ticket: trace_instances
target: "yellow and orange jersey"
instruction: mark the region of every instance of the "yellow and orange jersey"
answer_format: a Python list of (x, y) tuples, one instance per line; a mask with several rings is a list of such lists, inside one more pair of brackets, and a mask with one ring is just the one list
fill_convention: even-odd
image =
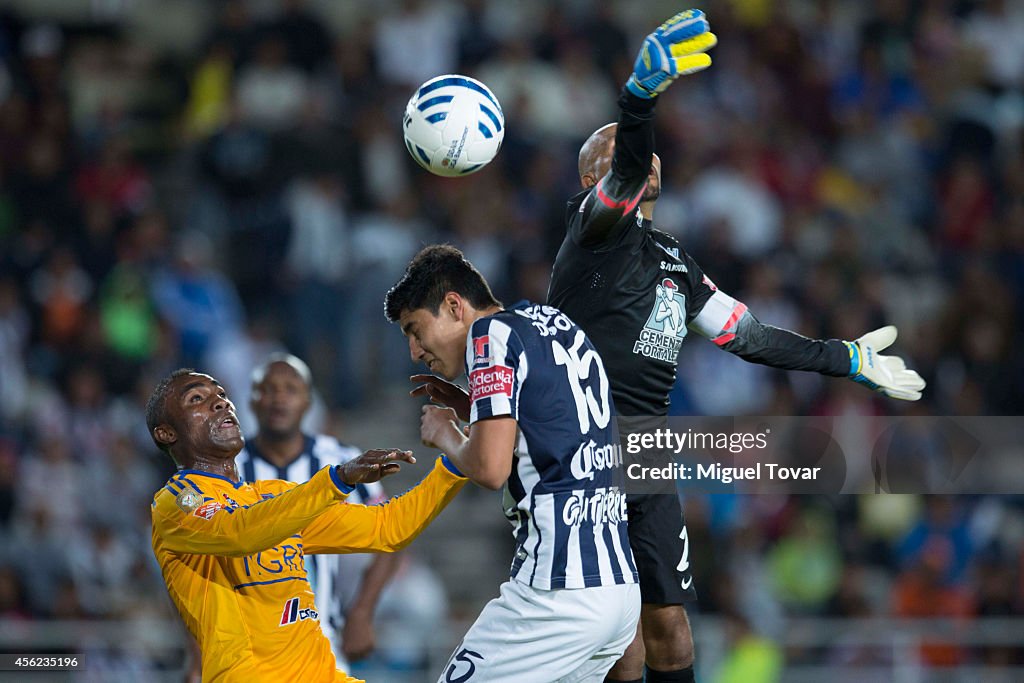
[(195, 470), (179, 470), (155, 496), (152, 506), (153, 547), (171, 597), (201, 650), (203, 681), (358, 681), (337, 670), (329, 642), (321, 629), (303, 562), (304, 554), (397, 551), (421, 532), (467, 481), (439, 460), (419, 485), (384, 504), (372, 506), (344, 504), (348, 488), (331, 467), (325, 467), (304, 484), (272, 480), (243, 484), (222, 476)]

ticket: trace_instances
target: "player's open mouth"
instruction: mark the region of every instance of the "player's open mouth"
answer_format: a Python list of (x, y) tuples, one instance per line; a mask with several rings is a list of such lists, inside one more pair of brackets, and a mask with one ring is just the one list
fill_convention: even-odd
[(238, 425), (237, 419), (233, 416), (229, 415), (222, 420), (218, 426), (219, 429), (238, 428)]

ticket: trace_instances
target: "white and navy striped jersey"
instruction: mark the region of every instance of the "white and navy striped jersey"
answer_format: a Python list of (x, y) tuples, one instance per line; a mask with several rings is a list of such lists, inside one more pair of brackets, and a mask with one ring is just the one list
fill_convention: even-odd
[(614, 431), (612, 398), (602, 360), (582, 330), (557, 309), (522, 301), (506, 310), (474, 322), (468, 334), (466, 360), (471, 402), (471, 423), (492, 417), (510, 416), (518, 422), (519, 436), (512, 471), (504, 491), (504, 510), (514, 529), (516, 550), (511, 569), (512, 578), (540, 589), (578, 588), (633, 583), (638, 579), (628, 540), (625, 498), (621, 490), (621, 453)]
[[(358, 591), (363, 573), (374, 557), (369, 554), (348, 554), (344, 555), (305, 555), (304, 560), (311, 587), (314, 591), (316, 608), (320, 615), (321, 625), (339, 662), (344, 662), (341, 650), (341, 631), (344, 624), (344, 614)], [(362, 450), (342, 443), (332, 436), (320, 434), (315, 436), (305, 435), (302, 453), (285, 467), (278, 467), (270, 462), (261, 454), (253, 441), (249, 441), (235, 459), (240, 477), (247, 483), (263, 479), (277, 479), (301, 483), (307, 481), (324, 466), (342, 464), (360, 455)], [(385, 501), (387, 497), (381, 484), (375, 483), (359, 484), (345, 502), (372, 505)]]

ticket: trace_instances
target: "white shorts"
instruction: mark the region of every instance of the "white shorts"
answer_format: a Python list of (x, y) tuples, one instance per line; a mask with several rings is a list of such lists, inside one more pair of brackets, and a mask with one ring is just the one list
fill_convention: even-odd
[(629, 584), (577, 589), (540, 590), (511, 579), (500, 587), (500, 596), (487, 604), (447, 663), (437, 683), (564, 683), (588, 681), (601, 681), (634, 638), (640, 613), (640, 593), (638, 584)]

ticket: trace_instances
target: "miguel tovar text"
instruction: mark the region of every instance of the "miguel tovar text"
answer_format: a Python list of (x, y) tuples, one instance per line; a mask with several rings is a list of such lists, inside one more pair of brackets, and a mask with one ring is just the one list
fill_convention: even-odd
[(775, 481), (796, 480), (816, 480), (821, 472), (822, 467), (790, 467), (772, 463), (759, 463), (746, 467), (724, 466), (718, 463), (688, 465), (679, 463), (670, 463), (657, 467), (647, 467), (634, 463), (627, 466), (627, 476), (634, 480), (678, 480), (682, 481), (701, 480), (711, 480), (726, 484), (736, 481), (767, 480)]

